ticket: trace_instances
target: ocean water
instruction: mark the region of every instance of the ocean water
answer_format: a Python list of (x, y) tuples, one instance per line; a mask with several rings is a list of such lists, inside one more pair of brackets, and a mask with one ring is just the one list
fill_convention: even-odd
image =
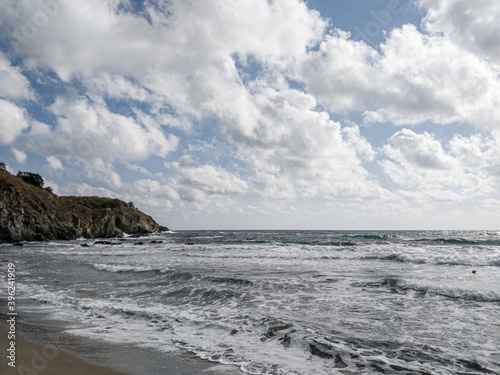
[[(111, 244), (98, 244), (95, 240), (37, 243), (26, 243), (21, 247), (0, 245), (0, 258), (5, 286), (7, 262), (16, 263), (18, 298), (29, 298), (36, 301), (36, 309), (48, 312), (52, 318), (69, 321), (68, 331), (73, 334), (106, 341), (153, 348), (164, 352), (189, 351), (209, 361), (232, 364), (249, 374), (481, 374), (500, 374), (500, 232), (456, 231), (181, 231), (140, 238), (113, 239)], [(0, 296), (6, 297), (6, 288), (2, 288)]]

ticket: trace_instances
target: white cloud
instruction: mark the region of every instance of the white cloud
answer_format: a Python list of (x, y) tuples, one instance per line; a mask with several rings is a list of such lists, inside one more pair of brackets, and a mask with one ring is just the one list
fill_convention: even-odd
[(497, 127), (500, 116), (500, 87), (499, 72), (468, 50), (462, 49), (442, 36), (430, 36), (420, 33), (414, 25), (406, 25), (392, 31), (385, 42), (380, 47), (380, 53), (362, 42), (356, 42), (348, 38), (349, 34), (339, 31), (327, 37), (321, 44), (319, 51), (310, 54), (297, 77), (305, 82), (309, 91), (335, 112), (349, 111), (354, 110), (364, 112), (365, 122), (371, 123), (388, 121), (399, 125), (410, 124), (417, 124), (427, 121), (443, 124), (466, 122), (491, 129)]
[[(7, 100), (0, 100), (0, 144), (18, 149), (17, 160), (23, 160), (24, 150), (42, 155), (58, 174), (72, 177), (84, 173), (89, 184), (105, 184), (123, 199), (131, 200), (153, 212), (179, 209), (190, 212), (289, 211), (300, 213), (310, 210), (299, 205), (310, 198), (335, 202), (334, 207), (354, 219), (394, 212), (418, 215), (419, 210), (433, 210), (435, 201), (456, 202), (495, 194), (500, 172), (497, 129), (500, 116), (500, 89), (497, 34), (498, 5), (491, 0), (480, 0), (482, 7), (459, 0), (418, 1), (428, 9), (423, 32), (410, 24), (393, 30), (377, 49), (351, 39), (349, 34), (339, 30), (324, 36), (327, 22), (300, 0), (193, 0), (145, 1), (140, 14), (134, 14), (129, 2), (116, 0), (58, 1), (33, 4), (30, 0), (5, 0), (0, 17), (3, 30), (11, 30), (19, 42), (9, 53), (23, 68), (13, 67), (6, 57), (0, 54), (0, 79), (8, 84), (0, 89)], [(362, 114), (365, 123), (375, 127), (381, 122), (413, 126), (427, 121), (448, 126), (449, 133), (457, 131), (456, 123), (470, 123), (480, 130), (472, 137), (456, 136), (443, 145), (432, 134), (404, 129), (392, 136), (385, 147), (377, 151), (363, 135), (365, 131), (349, 120), (351, 110)], [(50, 85), (79, 88), (59, 96), (46, 110), (56, 118), (50, 125), (33, 120), (13, 101), (32, 98), (29, 83), (21, 71), (49, 77)], [(68, 185), (68, 189), (84, 194), (113, 195), (110, 190), (83, 185)], [(147, 175), (148, 179), (131, 181), (129, 175), (117, 173), (119, 164)], [(381, 164), (386, 175), (375, 176), (366, 170), (376, 171), (375, 161)], [(170, 168), (166, 174), (156, 172), (161, 159)], [(381, 184), (393, 185), (388, 192), (376, 182), (387, 177)], [(382, 142), (375, 129), (367, 133)], [(261, 203), (258, 207), (245, 203), (254, 199)], [(348, 118), (337, 123), (340, 113)]]
[(76, 158), (86, 160), (102, 159), (108, 162), (119, 161), (145, 160), (152, 155), (164, 156), (176, 149), (178, 142), (177, 137), (164, 134), (159, 126), (153, 122), (141, 123), (130, 117), (110, 112), (106, 105), (99, 100), (92, 102), (83, 98), (72, 99), (59, 97), (49, 109), (58, 117), (56, 128), (51, 128), (42, 124), (35, 125), (25, 140), (33, 151), (42, 154)]
[[(97, 0), (76, 0), (59, 5), (46, 24), (18, 45), (18, 52), (27, 56), (26, 64), (33, 67), (52, 67), (65, 82), (75, 76), (93, 76), (95, 72), (100, 71), (145, 78), (152, 73), (144, 69), (149, 67), (154, 76), (156, 67), (160, 67), (164, 77), (171, 77), (169, 84), (171, 94), (179, 84), (183, 86), (187, 82), (182, 82), (186, 76), (192, 76), (209, 65), (220, 62), (224, 57), (236, 53), (244, 57), (252, 55), (263, 61), (284, 64), (305, 53), (306, 48), (320, 39), (326, 23), (317, 12), (308, 9), (302, 1), (296, 0), (257, 0), (250, 2), (235, 0), (221, 0), (208, 2), (199, 0), (188, 2), (180, 0), (147, 2), (144, 9), (152, 23), (141, 17), (117, 9), (121, 2), (114, 0), (103, 1)], [(32, 23), (34, 15), (43, 10), (26, 0), (18, 1), (11, 0), (6, 4), (2, 22), (12, 27), (14, 36), (23, 36), (23, 28)], [(63, 39), (59, 30), (67, 30)]]
[(0, 50), (0, 98), (13, 100), (20, 99), (34, 99), (34, 94), (30, 88), (30, 84), (27, 78), (22, 74), (20, 69), (11, 65), (11, 63), (4, 54)]
[[(494, 139), (484, 140), (481, 147), (476, 147), (481, 135), (474, 135), (469, 138), (457, 136), (447, 143), (448, 152), (428, 133), (419, 134), (404, 128), (389, 139), (389, 144), (383, 147), (383, 153), (390, 159), (381, 161), (385, 172), (400, 189), (397, 194), (422, 202), (428, 202), (429, 198), (437, 200), (468, 200), (478, 196), (483, 196), (494, 193), (500, 181), (497, 174), (500, 153), (497, 143)], [(477, 161), (484, 158), (484, 162)]]
[(432, 135), (427, 133), (421, 134), (417, 134), (412, 131), (407, 129), (403, 129), (392, 136), (389, 140), (390, 146), (385, 146), (385, 153), (391, 158), (399, 161), (405, 164), (409, 164), (417, 168), (422, 169), (445, 170), (454, 168), (454, 161), (450, 156), (446, 155), (440, 143), (433, 139)]
[(46, 160), (50, 169), (58, 170), (62, 170), (63, 168), (62, 162), (57, 158), (54, 156), (50, 156), (46, 158)]
[(380, 193), (376, 187), (367, 180), (368, 176), (357, 153), (370, 160), (373, 156), (373, 151), (367, 141), (360, 136), (359, 129), (355, 126), (342, 129), (341, 124), (331, 121), (328, 113), (316, 111), (316, 102), (313, 96), (286, 87), (274, 89), (268, 85), (258, 81), (252, 88), (253, 95), (242, 98), (239, 105), (228, 108), (225, 114), (226, 121), (225, 132), (238, 150), (239, 158), (252, 167), (256, 174), (252, 181), (253, 186), (265, 196), (270, 198), (303, 196), (308, 197), (324, 193), (334, 195), (365, 197), (376, 195)]
[(22, 151), (21, 151), (14, 148), (13, 147), (12, 152), (17, 162), (22, 164), (26, 162), (27, 158), (27, 154)]
[(468, 138), (457, 134), (450, 142), (450, 149), (451, 153), (461, 164), (465, 168), (472, 170), (484, 170), (488, 175), (500, 177), (500, 136), (497, 135), (488, 137), (476, 134)]
[(7, 100), (0, 99), (0, 145), (7, 145), (12, 143), (23, 131), (29, 127), (29, 119), (26, 110)]
[(460, 0), (418, 0), (419, 4), (429, 10), (423, 21), (423, 26), (426, 31), (432, 34), (443, 34), (446, 38), (451, 40), (457, 44), (463, 46), (496, 64), (500, 65), (500, 24), (498, 21), (500, 18), (500, 3), (495, 0), (478, 0), (474, 1)]
[(187, 157), (183, 157), (179, 162), (175, 162), (172, 166), (179, 171), (178, 183), (188, 190), (201, 191), (205, 194), (244, 194), (247, 190), (247, 184), (237, 176), (220, 167), (209, 165), (198, 165)]
[(145, 88), (139, 86), (130, 79), (118, 74), (112, 75), (106, 72), (98, 72), (97, 74), (86, 79), (86, 84), (89, 91), (111, 98), (126, 99), (131, 99), (144, 102), (148, 100), (150, 96), (148, 92)]

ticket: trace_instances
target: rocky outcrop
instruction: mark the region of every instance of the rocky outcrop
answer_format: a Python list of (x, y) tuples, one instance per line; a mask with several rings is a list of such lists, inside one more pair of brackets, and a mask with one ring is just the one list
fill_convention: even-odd
[(93, 197), (74, 197), (58, 196), (52, 193), (50, 189), (44, 189), (30, 184), (4, 170), (0, 170), (0, 241), (8, 241), (69, 240), (81, 237), (90, 238), (99, 238), (122, 237), (123, 233), (134, 234), (144, 234), (169, 230), (155, 222), (153, 218), (136, 209), (132, 205), (116, 199)]

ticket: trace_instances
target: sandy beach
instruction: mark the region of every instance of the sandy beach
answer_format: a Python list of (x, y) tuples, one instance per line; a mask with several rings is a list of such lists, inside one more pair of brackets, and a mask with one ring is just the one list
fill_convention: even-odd
[(0, 328), (0, 348), (2, 355), (0, 358), (0, 365), (1, 373), (6, 375), (23, 374), (34, 374), (45, 375), (62, 374), (85, 375), (89, 374), (100, 375), (116, 375), (123, 374), (108, 368), (94, 365), (86, 362), (73, 355), (57, 349), (52, 346), (49, 347), (35, 344), (26, 340), (21, 335), (16, 335), (15, 367), (9, 366), (10, 359), (4, 354), (9, 352), (9, 345), (10, 340), (7, 339), (7, 329), (3, 324)]
[[(192, 375), (196, 374), (219, 375), (236, 375), (241, 373), (237, 367), (217, 364), (202, 360), (193, 355), (185, 353), (176, 354), (159, 352), (154, 350), (139, 348), (128, 345), (112, 344), (80, 337), (64, 332), (65, 322), (47, 319), (43, 314), (24, 313), (17, 316), (15, 338), (15, 368), (8, 365), (12, 360), (8, 358), (10, 347), (8, 316), (0, 312), (0, 374), (5, 375), (57, 375), (61, 374), (84, 375)], [(22, 304), (34, 304), (25, 299)]]

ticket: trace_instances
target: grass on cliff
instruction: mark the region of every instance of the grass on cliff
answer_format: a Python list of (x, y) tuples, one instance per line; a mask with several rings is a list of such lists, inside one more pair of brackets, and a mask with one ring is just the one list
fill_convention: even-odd
[[(74, 203), (92, 209), (103, 209), (110, 208), (108, 209), (123, 208), (135, 208), (134, 203), (132, 202), (127, 202), (114, 198), (91, 196), (68, 196), (59, 198), (66, 200), (70, 199)], [(27, 172), (21, 172), (20, 170), (16, 176), (11, 175), (6, 169), (6, 165), (4, 162), (0, 162), (0, 170), (6, 172), (10, 176), (18, 178), (29, 184), (39, 188), (43, 188), (44, 182), (43, 178), (38, 174)], [(52, 189), (49, 187), (44, 189), (52, 193)]]
[(70, 197), (76, 203), (85, 207), (93, 209), (99, 209), (108, 208), (112, 209), (117, 208), (131, 207), (134, 208), (134, 204), (131, 202), (127, 203), (119, 199), (113, 198), (106, 198), (94, 196), (72, 196)]

